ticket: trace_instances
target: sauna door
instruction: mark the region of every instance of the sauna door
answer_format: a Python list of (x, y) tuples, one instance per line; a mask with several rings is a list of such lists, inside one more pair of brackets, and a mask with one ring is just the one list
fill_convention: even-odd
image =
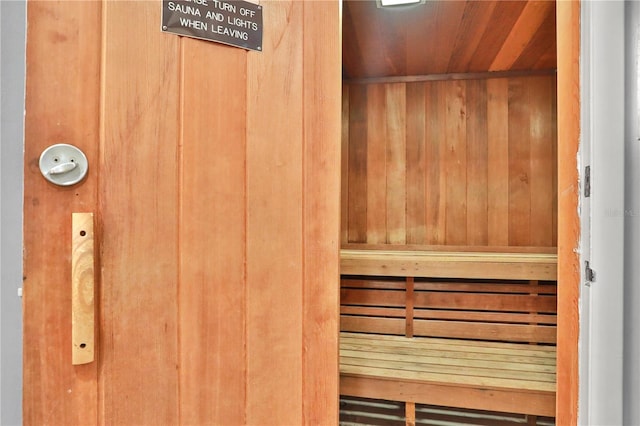
[[(150, 425), (203, 424), (337, 424), (338, 403), (338, 276), (340, 107), (339, 2), (264, 2), (264, 41), (260, 53), (160, 32), (161, 2), (32, 2), (28, 6), (25, 183), (24, 317), (24, 425), (121, 424)], [(96, 253), (96, 360), (85, 365), (71, 365), (71, 219), (74, 212), (94, 212)], [(89, 159), (89, 176), (77, 185), (61, 188), (45, 181), (37, 163), (44, 148), (59, 142), (77, 145)]]

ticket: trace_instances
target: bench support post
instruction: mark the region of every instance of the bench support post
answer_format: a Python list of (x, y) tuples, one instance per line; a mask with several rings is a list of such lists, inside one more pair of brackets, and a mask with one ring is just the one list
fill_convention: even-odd
[(406, 426), (415, 426), (416, 424), (415, 409), (415, 403), (413, 402), (405, 402), (405, 416)]

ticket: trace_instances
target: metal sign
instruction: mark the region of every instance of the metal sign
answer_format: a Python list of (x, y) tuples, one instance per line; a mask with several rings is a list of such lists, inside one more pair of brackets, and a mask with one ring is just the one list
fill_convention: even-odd
[(262, 6), (245, 1), (237, 0), (162, 0), (162, 31), (175, 34), (222, 43), (250, 50), (262, 51), (263, 24), (262, 19)]

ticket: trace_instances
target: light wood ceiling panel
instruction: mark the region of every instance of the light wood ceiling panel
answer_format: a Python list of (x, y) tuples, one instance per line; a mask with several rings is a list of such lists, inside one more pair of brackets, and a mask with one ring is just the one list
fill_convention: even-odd
[(379, 9), (374, 0), (345, 0), (343, 22), (343, 71), (345, 78), (368, 78), (496, 71), (556, 69), (556, 58), (555, 1), (447, 1), (427, 0), (426, 4), (390, 9)]

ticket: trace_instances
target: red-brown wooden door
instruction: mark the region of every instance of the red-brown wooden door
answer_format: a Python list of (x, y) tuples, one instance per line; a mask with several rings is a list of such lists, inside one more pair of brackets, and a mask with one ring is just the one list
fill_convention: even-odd
[[(336, 424), (338, 407), (338, 265), (340, 166), (340, 9), (338, 1), (295, 1), (264, 2), (264, 50), (258, 53), (160, 32), (161, 1), (89, 1), (28, 2), (25, 180), (24, 324), (24, 424), (117, 424), (156, 425), (191, 424)], [(97, 357), (93, 364), (71, 365), (71, 213), (92, 211), (96, 217)], [(38, 170), (38, 156), (49, 145), (65, 142), (81, 147), (89, 159), (89, 176), (77, 186), (63, 188), (47, 183)]]

